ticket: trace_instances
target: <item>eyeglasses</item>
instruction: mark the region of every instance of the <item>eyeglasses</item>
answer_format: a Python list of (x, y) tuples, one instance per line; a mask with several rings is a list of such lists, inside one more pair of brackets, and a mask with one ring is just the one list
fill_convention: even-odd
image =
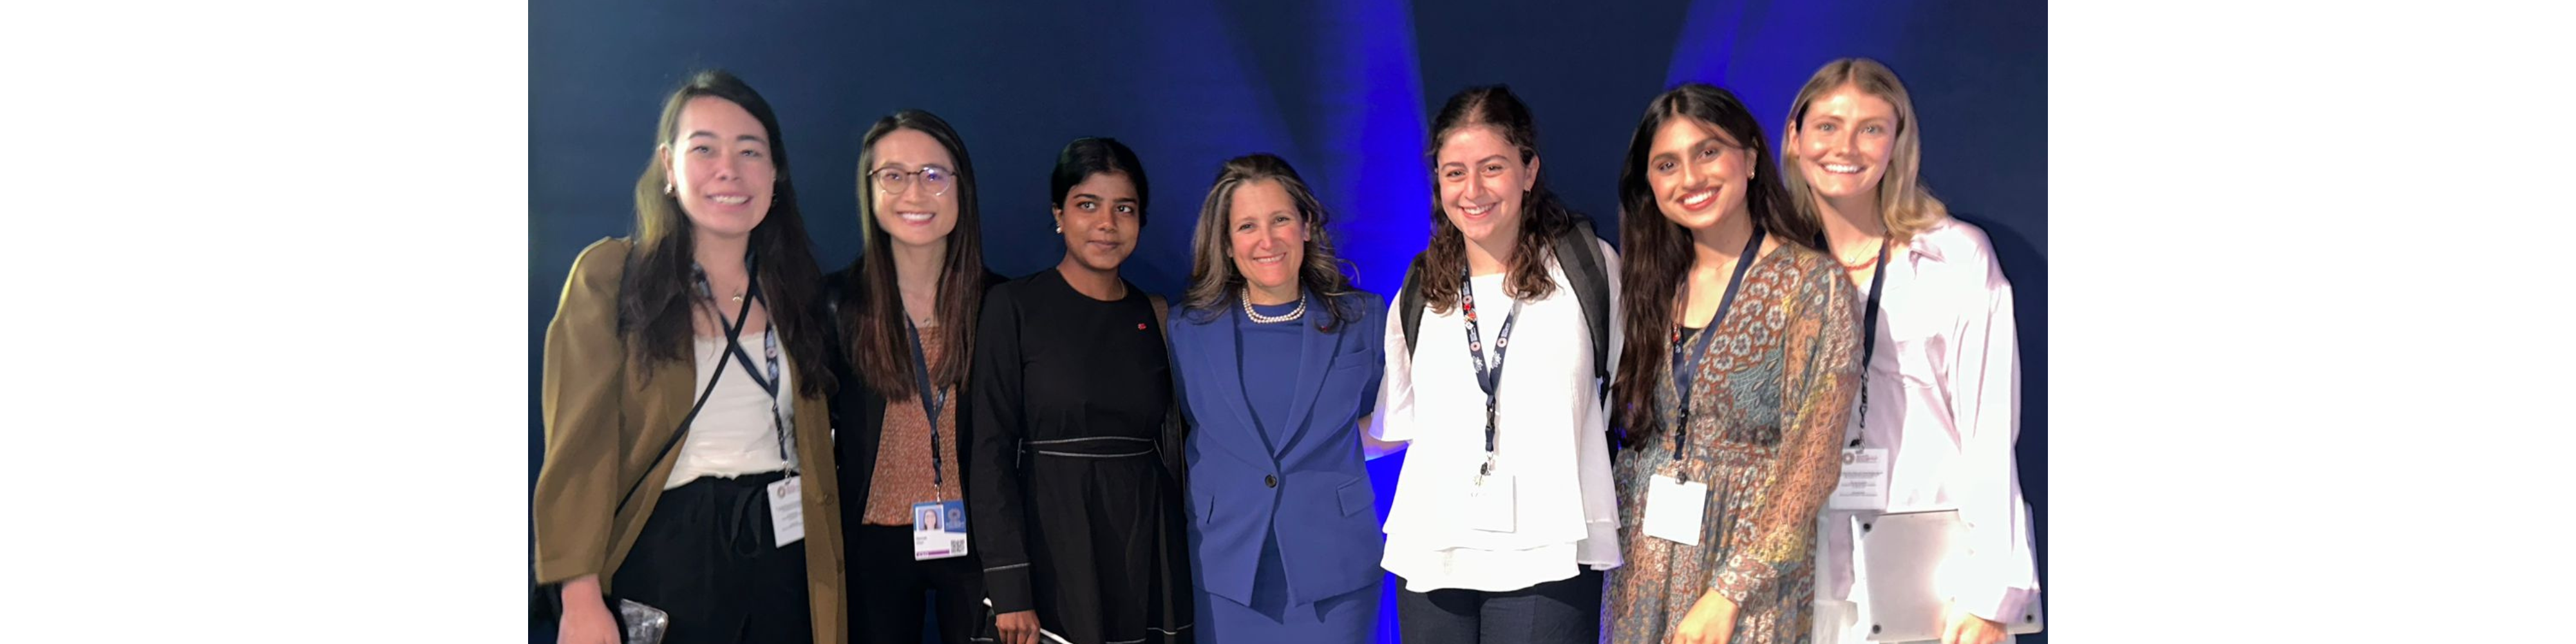
[(890, 167), (880, 169), (872, 173), (874, 184), (886, 195), (899, 195), (909, 186), (914, 175), (918, 175), (924, 188), (934, 197), (945, 195), (954, 180), (951, 171), (934, 166), (927, 166), (915, 171), (905, 171)]

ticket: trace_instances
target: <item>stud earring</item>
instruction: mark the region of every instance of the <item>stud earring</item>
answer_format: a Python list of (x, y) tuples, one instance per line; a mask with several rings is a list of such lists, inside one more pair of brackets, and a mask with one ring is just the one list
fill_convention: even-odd
[(665, 187), (663, 192), (666, 196), (670, 196), (674, 194), (674, 186), (670, 183), (666, 182)]
[(1061, 235), (1062, 230), (1061, 225), (1056, 225), (1054, 228), (1054, 232)]

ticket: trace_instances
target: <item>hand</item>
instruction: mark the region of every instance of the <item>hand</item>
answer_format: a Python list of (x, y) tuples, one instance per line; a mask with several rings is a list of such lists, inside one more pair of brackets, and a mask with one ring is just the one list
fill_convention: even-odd
[(1942, 630), (1942, 644), (1994, 644), (2006, 639), (2007, 633), (2001, 623), (1979, 617), (1953, 606), (1948, 610)]
[(999, 614), (996, 623), (1000, 636), (1000, 644), (1037, 644), (1040, 622), (1032, 609)]
[(620, 644), (623, 634), (610, 614), (598, 586), (596, 575), (586, 575), (563, 584), (562, 591), (563, 609), (559, 621), (558, 644)]
[(1724, 644), (1729, 642), (1735, 622), (1737, 606), (1714, 590), (1704, 594), (1685, 615), (1678, 627), (1666, 640), (1671, 644)]

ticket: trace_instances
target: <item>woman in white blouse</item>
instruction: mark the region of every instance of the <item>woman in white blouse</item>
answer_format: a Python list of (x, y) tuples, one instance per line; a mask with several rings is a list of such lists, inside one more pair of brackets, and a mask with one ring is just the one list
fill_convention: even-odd
[(1888, 512), (1956, 510), (1966, 543), (1940, 565), (1939, 595), (1949, 603), (1940, 628), (1942, 644), (1988, 644), (2012, 639), (2006, 630), (2038, 596), (2028, 513), (2016, 475), (2019, 373), (2013, 295), (1984, 232), (1953, 217), (1919, 182), (1920, 136), (1908, 93), (1890, 69), (1869, 59), (1842, 59), (1820, 68), (1797, 96), (1790, 110), (1782, 168), (1800, 216), (1821, 225), (1829, 252), (1837, 256), (1864, 299), (1866, 382), (1846, 435), (1847, 454), (1885, 462), (1884, 497), (1838, 494), (1821, 519), (1815, 627), (1818, 642), (1865, 642), (1865, 580), (1851, 563), (1857, 525)]
[[(1411, 442), (1388, 519), (1383, 567), (1401, 580), (1397, 611), (1406, 644), (1493, 642), (1597, 642), (1604, 572), (1621, 564), (1603, 411), (1584, 311), (1550, 243), (1582, 223), (1538, 181), (1540, 162), (1528, 107), (1501, 86), (1471, 88), (1452, 97), (1434, 119), (1431, 157), (1438, 193), (1431, 240), (1415, 277), (1424, 305), (1414, 347), (1408, 346), (1400, 324), (1388, 323), (1385, 377), (1370, 437), (1380, 442)], [(1617, 292), (1615, 255), (1596, 238), (1601, 247), (1611, 294)], [(1404, 318), (1400, 298), (1388, 319)], [(1614, 325), (1609, 355), (1619, 347)]]

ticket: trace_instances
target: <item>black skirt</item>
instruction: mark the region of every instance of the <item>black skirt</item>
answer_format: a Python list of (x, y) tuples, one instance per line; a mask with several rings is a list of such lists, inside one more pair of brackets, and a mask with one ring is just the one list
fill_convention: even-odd
[(1180, 644), (1193, 642), (1191, 589), (1179, 484), (1168, 475), (1153, 443), (1093, 438), (1069, 443), (1031, 445), (1026, 475), (1030, 511), (1026, 525), (1033, 548), (1031, 560), (1036, 614), (1043, 629), (1074, 644)]

